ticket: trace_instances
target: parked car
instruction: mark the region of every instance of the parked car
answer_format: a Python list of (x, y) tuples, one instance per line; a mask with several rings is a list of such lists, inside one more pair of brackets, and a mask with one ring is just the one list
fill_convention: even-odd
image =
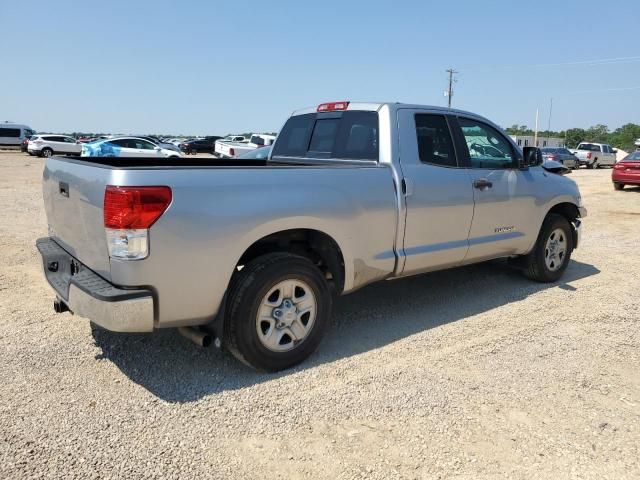
[(276, 137), (272, 135), (262, 134), (253, 134), (248, 141), (232, 142), (218, 141), (215, 145), (215, 154), (222, 158), (235, 158), (255, 149), (273, 144)]
[(616, 162), (616, 157), (617, 149), (613, 148), (608, 144), (585, 142), (581, 142), (575, 150), (571, 150), (578, 158), (580, 165), (586, 165), (587, 168), (594, 169), (598, 168), (601, 166), (613, 166)]
[(571, 169), (575, 169), (579, 167), (579, 161), (577, 157), (566, 148), (557, 148), (547, 147), (545, 148), (541, 148), (541, 151), (545, 160), (551, 160), (556, 161), (562, 164), (566, 167)]
[(115, 138), (105, 139), (81, 145), (81, 157), (129, 157), (166, 158), (180, 158), (181, 154), (171, 149), (166, 149), (148, 140), (136, 137), (117, 137)]
[(39, 134), (31, 137), (28, 143), (28, 152), (34, 155), (45, 157), (49, 157), (55, 154), (80, 155), (83, 146), (70, 136), (61, 135)]
[(112, 331), (149, 332), (159, 328), (178, 327), (183, 334), (201, 345), (215, 339), (214, 345), (226, 348), (249, 366), (274, 372), (302, 362), (317, 348), (330, 321), (333, 296), (350, 293), (370, 283), (505, 257), (534, 281), (551, 282), (560, 279), (580, 241), (581, 221), (586, 214), (577, 185), (570, 178), (545, 172), (540, 151), (528, 146), (522, 151), (501, 128), (477, 114), (445, 108), (393, 103), (360, 103), (336, 102), (294, 112), (285, 124), (265, 165), (246, 165), (244, 160), (227, 161), (221, 166), (219, 160), (148, 161), (104, 158), (78, 162), (56, 157), (47, 159), (43, 177), (43, 195), (50, 236), (37, 241), (47, 279), (56, 294), (55, 311), (70, 311)]
[(0, 123), (0, 146), (9, 147), (21, 147), (23, 141), (29, 138), (36, 133), (33, 129), (25, 125), (17, 124), (8, 122)]
[(640, 186), (640, 150), (628, 154), (624, 159), (623, 159), (614, 165), (612, 173), (612, 179), (615, 190), (623, 190), (626, 185)]
[(29, 138), (25, 138), (21, 143), (20, 150), (24, 153), (28, 152), (28, 148)]
[(215, 142), (222, 137), (211, 136), (201, 139), (196, 139), (185, 142), (180, 144), (181, 151), (187, 154), (208, 153), (214, 154), (215, 148)]
[(135, 136), (133, 137), (144, 139), (149, 141), (157, 146), (159, 146), (163, 149), (172, 150), (178, 153), (181, 153), (181, 149), (177, 146), (171, 143), (164, 142), (157, 137), (153, 136)]
[(246, 160), (250, 159), (257, 160), (264, 160), (268, 159), (269, 155), (272, 150), (272, 145), (270, 146), (264, 146), (248, 152), (236, 158)]

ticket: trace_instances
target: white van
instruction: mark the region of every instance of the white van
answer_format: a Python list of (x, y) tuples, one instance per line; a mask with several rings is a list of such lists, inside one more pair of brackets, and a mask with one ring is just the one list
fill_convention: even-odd
[(4, 122), (0, 124), (0, 146), (7, 146), (20, 147), (23, 140), (27, 139), (34, 135), (35, 131), (26, 125)]

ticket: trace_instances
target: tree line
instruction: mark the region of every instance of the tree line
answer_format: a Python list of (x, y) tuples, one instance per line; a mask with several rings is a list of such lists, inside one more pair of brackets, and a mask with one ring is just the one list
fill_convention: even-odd
[[(561, 131), (550, 131), (546, 130), (538, 132), (538, 137), (543, 139), (547, 137), (565, 138), (565, 144), (567, 148), (575, 148), (582, 141), (601, 143), (606, 143), (628, 152), (636, 149), (634, 144), (640, 137), (640, 125), (632, 123), (628, 123), (611, 132), (607, 125), (599, 124), (586, 129), (578, 128), (574, 128)], [(505, 130), (511, 135), (528, 135), (533, 136), (535, 132), (525, 125), (519, 125), (515, 124)]]

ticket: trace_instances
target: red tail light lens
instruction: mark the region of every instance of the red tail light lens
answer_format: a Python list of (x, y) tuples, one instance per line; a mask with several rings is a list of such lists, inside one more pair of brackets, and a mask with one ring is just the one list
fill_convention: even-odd
[(613, 168), (617, 170), (624, 169), (625, 167), (625, 165), (620, 163), (615, 163), (617, 164), (614, 164)]
[(157, 221), (171, 203), (172, 197), (172, 190), (166, 186), (122, 187), (110, 185), (106, 187), (104, 201), (104, 227), (114, 229), (148, 229)]
[(230, 148), (229, 152), (230, 156), (233, 156), (231, 157), (235, 156), (235, 150), (234, 148)]
[(591, 159), (592, 157), (592, 153), (590, 152), (588, 153), (587, 154), (587, 159)]
[(317, 112), (340, 111), (347, 110), (350, 102), (346, 101), (341, 102), (333, 102), (320, 104), (317, 108)]

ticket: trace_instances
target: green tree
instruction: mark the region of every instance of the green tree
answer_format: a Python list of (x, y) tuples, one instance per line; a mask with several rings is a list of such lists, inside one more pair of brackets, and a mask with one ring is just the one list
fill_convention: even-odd
[(638, 139), (640, 139), (640, 125), (629, 123), (620, 127), (611, 133), (609, 137), (609, 143), (615, 147), (628, 152), (635, 150), (634, 142)]
[(587, 139), (587, 133), (584, 129), (578, 128), (573, 128), (565, 131), (565, 139), (566, 137), (565, 143), (567, 148), (576, 148), (579, 143)]

